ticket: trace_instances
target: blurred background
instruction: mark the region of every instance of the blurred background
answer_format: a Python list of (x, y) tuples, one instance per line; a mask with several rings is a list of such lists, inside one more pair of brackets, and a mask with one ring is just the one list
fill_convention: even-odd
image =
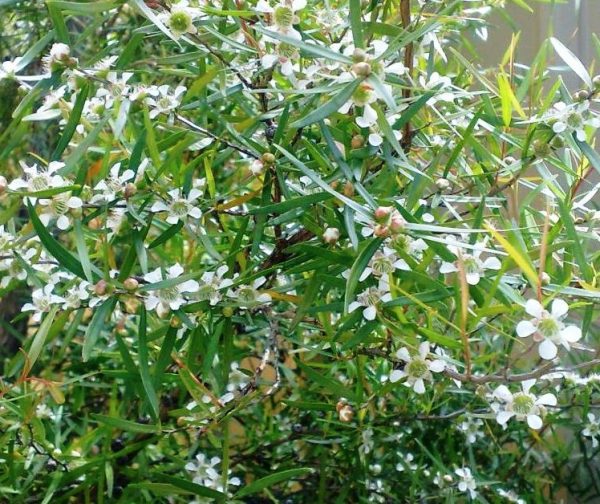
[[(518, 48), (518, 62), (529, 65), (535, 56), (544, 40), (551, 36), (556, 37), (574, 52), (587, 67), (595, 60), (599, 58), (600, 44), (597, 49), (594, 44), (593, 34), (598, 32), (600, 17), (600, 0), (554, 0), (536, 1), (529, 2), (535, 13), (529, 12), (510, 1), (506, 2), (505, 14), (497, 13), (490, 19), (491, 23), (488, 40), (480, 46), (483, 58), (490, 58), (482, 64), (492, 65), (499, 61), (510, 42), (513, 32), (521, 32)], [(565, 71), (565, 81), (570, 88), (581, 86), (581, 80)], [(592, 74), (600, 72), (596, 67)]]

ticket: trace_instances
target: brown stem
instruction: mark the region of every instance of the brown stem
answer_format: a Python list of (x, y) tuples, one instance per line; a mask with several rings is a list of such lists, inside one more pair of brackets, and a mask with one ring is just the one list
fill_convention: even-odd
[[(413, 71), (414, 63), (413, 53), (414, 47), (412, 42), (405, 47), (404, 58), (404, 66), (406, 67), (408, 79), (410, 84)], [(407, 31), (411, 23), (410, 0), (401, 0), (400, 7), (400, 11), (403, 29)], [(412, 134), (410, 121), (407, 121), (403, 128), (402, 145), (405, 151), (410, 150), (412, 143)], [(411, 89), (408, 85), (403, 91), (403, 98), (406, 100), (410, 99), (411, 95)]]

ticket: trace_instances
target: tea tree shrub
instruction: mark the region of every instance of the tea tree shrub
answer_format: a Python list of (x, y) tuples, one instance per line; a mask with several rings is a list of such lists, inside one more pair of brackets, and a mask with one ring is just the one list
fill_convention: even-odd
[[(0, 28), (0, 335), (2, 343), (0, 410), (0, 493), (2, 502), (84, 503), (315, 502), (530, 502), (591, 501), (600, 496), (598, 459), (600, 435), (599, 321), (600, 157), (595, 149), (600, 81), (560, 40), (548, 38), (532, 61), (520, 64), (517, 34), (494, 68), (477, 54), (487, 38), (489, 15), (509, 3), (495, 0), (330, 0), (168, 0), (28, 1), (1, 0)], [(568, 72), (580, 85), (571, 90), (560, 77)], [(513, 0), (521, 8), (539, 8), (539, 4)]]

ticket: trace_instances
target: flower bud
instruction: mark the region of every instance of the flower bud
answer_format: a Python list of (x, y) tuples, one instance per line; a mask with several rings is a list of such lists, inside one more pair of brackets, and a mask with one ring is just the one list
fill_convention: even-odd
[(139, 282), (134, 278), (132, 277), (128, 277), (123, 283), (125, 289), (129, 291), (133, 291), (137, 289), (139, 286)]
[(106, 294), (108, 290), (108, 285), (106, 281), (102, 279), (97, 282), (94, 287), (94, 293), (98, 296), (102, 296)]
[(328, 227), (325, 231), (322, 236), (324, 242), (330, 245), (334, 245), (338, 241), (340, 236), (340, 232), (339, 229), (335, 228), (330, 228)]
[(125, 312), (131, 314), (136, 314), (138, 310), (140, 305), (140, 301), (136, 298), (132, 296), (128, 296), (124, 301), (124, 304)]
[(357, 76), (368, 77), (371, 73), (371, 66), (369, 63), (365, 62), (358, 62), (353, 65), (352, 70)]
[(182, 322), (180, 318), (177, 316), (173, 316), (170, 321), (170, 326), (174, 328), (179, 328), (182, 326)]
[(102, 221), (100, 218), (96, 217), (89, 221), (88, 226), (91, 230), (96, 230), (100, 229), (102, 225)]
[(346, 423), (351, 422), (354, 416), (354, 412), (353, 408), (349, 405), (344, 405), (338, 412), (340, 421)]
[(553, 149), (559, 149), (563, 148), (565, 144), (563, 139), (559, 136), (556, 136), (552, 139), (550, 144)]
[(355, 48), (352, 57), (353, 62), (357, 63), (366, 61), (367, 57), (367, 54), (364, 49), (359, 48)]
[(381, 224), (387, 222), (392, 212), (392, 207), (379, 207), (375, 210), (374, 214), (374, 218), (376, 222)]
[(261, 157), (262, 162), (266, 165), (269, 166), (275, 164), (276, 159), (274, 155), (272, 153), (268, 152), (264, 153)]
[(351, 148), (354, 149), (358, 149), (364, 146), (365, 140), (365, 138), (361, 135), (356, 135), (352, 137), (351, 142)]
[(451, 185), (447, 178), (438, 178), (435, 182), (435, 183), (439, 190), (444, 191), (449, 189)]
[(127, 183), (127, 184), (124, 190), (124, 195), (125, 199), (129, 199), (130, 198), (134, 195), (136, 194), (137, 190), (136, 186), (132, 183)]
[(551, 279), (549, 274), (545, 272), (542, 272), (541, 277), (541, 281), (542, 285), (547, 285), (550, 283)]
[(232, 307), (227, 306), (223, 308), (222, 311), (223, 316), (227, 318), (231, 318), (232, 317), (234, 312)]
[(343, 190), (343, 194), (348, 197), (350, 197), (354, 196), (355, 193), (353, 184), (349, 181), (347, 181), (344, 186)]
[(549, 142), (544, 141), (540, 139), (538, 139), (533, 142), (533, 148), (534, 152), (537, 157), (543, 158), (547, 156), (551, 153), (551, 149), (548, 143)]
[(398, 233), (404, 230), (406, 223), (405, 219), (403, 218), (399, 212), (395, 211), (394, 211), (392, 215), (392, 216), (390, 224), (390, 230), (394, 233)]
[(2, 194), (5, 192), (8, 185), (7, 179), (3, 176), (0, 175), (0, 194)]
[(589, 91), (582, 89), (573, 94), (573, 99), (576, 101), (581, 102), (586, 100), (589, 99), (590, 95)]
[(378, 224), (374, 228), (374, 235), (375, 237), (384, 238), (388, 236), (389, 236), (389, 228), (386, 226)]

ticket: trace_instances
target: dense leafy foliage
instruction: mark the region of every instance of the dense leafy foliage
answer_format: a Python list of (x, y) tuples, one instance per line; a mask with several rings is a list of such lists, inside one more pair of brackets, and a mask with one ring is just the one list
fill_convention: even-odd
[[(2, 502), (300, 502), (556, 502), (570, 495), (583, 500), (599, 498), (600, 379), (598, 358), (600, 282), (599, 154), (594, 150), (600, 82), (561, 41), (550, 38), (529, 65), (518, 64), (518, 35), (497, 67), (488, 69), (476, 54), (488, 31), (487, 16), (505, 3), (498, 0), (246, 0), (164, 0), (30, 1), (0, 0), (0, 323), (2, 380), (0, 398), (0, 493)], [(567, 88), (555, 69), (572, 72), (582, 89)]]

